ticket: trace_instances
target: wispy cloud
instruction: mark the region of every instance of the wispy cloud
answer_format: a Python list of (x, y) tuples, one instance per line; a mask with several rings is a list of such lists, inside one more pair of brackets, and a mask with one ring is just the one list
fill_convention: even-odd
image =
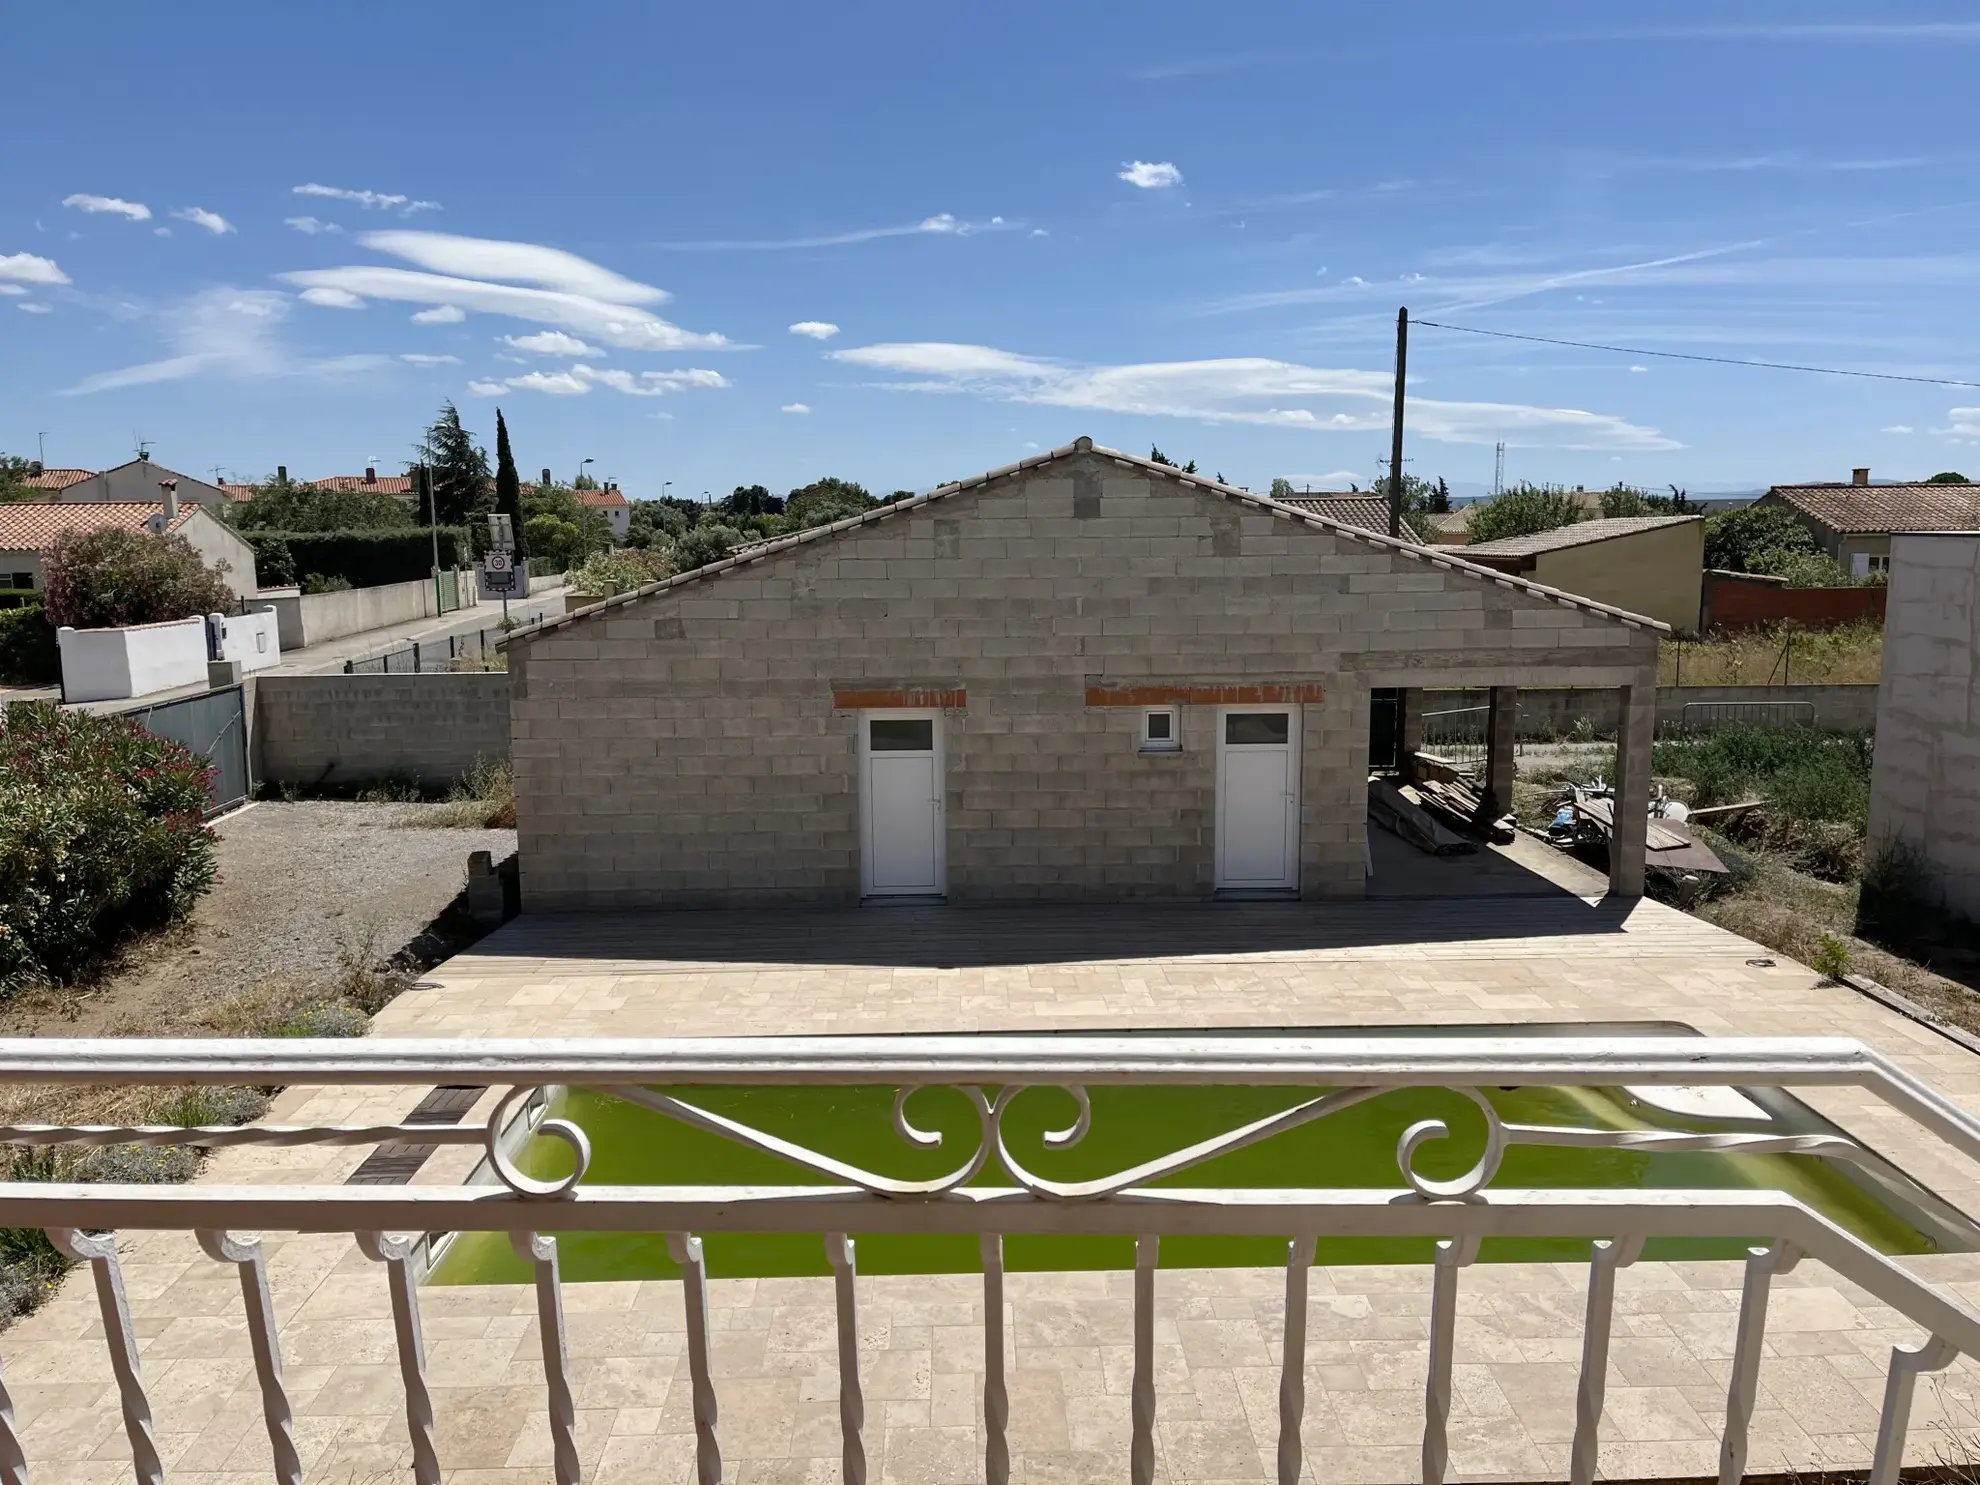
[(450, 354), (402, 353), (398, 359), (406, 363), (422, 367), (459, 364), (459, 358)]
[(450, 324), (463, 322), (466, 317), (465, 311), (453, 304), (443, 304), (432, 308), (415, 312), (410, 318), (413, 323), (425, 325), (430, 324)]
[(278, 331), (292, 304), (279, 292), (218, 287), (148, 312), (175, 355), (94, 375), (66, 389), (63, 395), (83, 395), (210, 374), (259, 379), (280, 376), (360, 374), (388, 364), (391, 358), (371, 353), (312, 359), (293, 357), (280, 342)]
[(170, 215), (176, 219), (183, 220), (198, 226), (217, 236), (236, 232), (234, 225), (221, 215), (196, 206), (190, 206), (173, 210)]
[(965, 237), (983, 233), (1017, 229), (1024, 224), (1007, 222), (1000, 216), (985, 222), (971, 222), (944, 211), (911, 224), (859, 229), (836, 233), (769, 239), (727, 239), (657, 243), (656, 248), (671, 251), (768, 251), (842, 246), (886, 239), (927, 235)]
[(16, 308), (22, 312), (38, 315), (52, 313), (52, 306), (36, 301), (24, 300), (16, 304)]
[(1949, 410), (1950, 427), (1947, 431), (1961, 436), (1980, 437), (1980, 407), (1956, 407)]
[(504, 343), (526, 353), (567, 357), (596, 356), (602, 353), (578, 338), (553, 329), (522, 336), (503, 336)]
[(471, 383), (469, 390), (479, 396), (497, 395), (504, 390), (533, 391), (556, 396), (586, 396), (595, 387), (604, 387), (634, 397), (661, 397), (685, 390), (727, 388), (731, 383), (717, 371), (698, 369), (634, 372), (613, 368), (597, 368), (580, 362), (560, 371), (534, 371), (501, 380), (488, 379)]
[(11, 255), (0, 255), (0, 280), (52, 286), (70, 285), (71, 280), (52, 259), (23, 252)]
[(1886, 434), (1899, 435), (1909, 435), (1915, 431), (1912, 425), (1898, 424), (1883, 427), (1880, 431)]
[(17, 297), (27, 295), (30, 291), (22, 285), (16, 283), (0, 281), (0, 297)]
[(305, 235), (342, 234), (345, 229), (332, 222), (328, 222), (311, 215), (284, 218), (285, 225)]
[(367, 210), (399, 210), (403, 216), (422, 211), (441, 209), (440, 202), (416, 199), (397, 193), (382, 193), (366, 189), (351, 189), (334, 187), (315, 183), (293, 186), (292, 193), (297, 195), (348, 202)]
[(134, 221), (148, 221), (152, 215), (150, 208), (144, 204), (117, 198), (77, 192), (63, 199), (63, 206), (80, 210), (87, 214), (109, 214), (120, 215)]
[(1294, 473), (1284, 477), (1304, 491), (1310, 490), (1314, 493), (1343, 490), (1369, 477), (1365, 473), (1351, 470), (1338, 470), (1326, 473)]
[(495, 314), (553, 326), (614, 348), (663, 351), (728, 347), (731, 342), (719, 333), (685, 331), (642, 306), (667, 300), (666, 291), (624, 277), (576, 255), (540, 245), (409, 231), (364, 233), (359, 243), (438, 271), (430, 272), (383, 266), (353, 266), (296, 271), (280, 276), (303, 290), (326, 289), (361, 299), (378, 299)]
[(780, 411), (785, 414), (806, 415), (810, 413), (811, 407), (801, 402), (793, 402), (781, 406)]
[(302, 301), (319, 307), (352, 310), (364, 309), (366, 305), (362, 297), (339, 288), (323, 286), (306, 288), (299, 296)]
[[(880, 384), (895, 390), (968, 393), (1005, 401), (1125, 414), (1296, 429), (1370, 432), (1388, 427), (1392, 380), (1388, 373), (1318, 368), (1261, 357), (1119, 365), (1075, 365), (977, 345), (938, 342), (877, 344), (828, 353), (845, 364), (918, 377), (912, 381)], [(1609, 415), (1568, 408), (1410, 398), (1411, 430), (1435, 440), (1463, 443), (1506, 442), (1564, 448), (1658, 450), (1680, 446), (1658, 431)]]
[(820, 321), (801, 321), (792, 324), (787, 328), (790, 334), (821, 341), (826, 340), (838, 334), (841, 327), (833, 323)]
[(1165, 189), (1181, 184), (1183, 177), (1177, 166), (1170, 162), (1147, 162), (1136, 160), (1124, 163), (1117, 175), (1118, 179), (1142, 189)]

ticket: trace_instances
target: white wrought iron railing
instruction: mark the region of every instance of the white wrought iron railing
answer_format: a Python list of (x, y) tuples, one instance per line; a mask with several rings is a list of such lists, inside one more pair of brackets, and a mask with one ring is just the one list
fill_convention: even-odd
[[(1488, 1237), (1566, 1238), (1592, 1243), (1569, 1479), (1594, 1479), (1617, 1273), (1658, 1237), (1712, 1238), (1749, 1245), (1721, 1443), (1720, 1481), (1732, 1485), (1744, 1472), (1773, 1278), (1810, 1256), (1923, 1328), (1925, 1343), (1892, 1350), (1870, 1482), (1897, 1480), (1917, 1377), (1980, 1351), (1980, 1314), (1784, 1192), (1768, 1190), (1495, 1189), (1506, 1149), (1526, 1145), (1810, 1155), (1874, 1164), (1875, 1157), (1839, 1134), (1588, 1129), (1507, 1123), (1480, 1090), (1502, 1087), (1857, 1087), (1972, 1159), (1980, 1160), (1980, 1120), (1870, 1049), (1850, 1040), (1662, 1037), (1314, 1037), (1265, 1034), (691, 1039), (663, 1041), (0, 1041), (0, 1079), (31, 1084), (479, 1085), (508, 1089), (483, 1125), (2, 1127), (0, 1143), (16, 1146), (477, 1144), (497, 1183), (422, 1187), (0, 1183), (0, 1226), (44, 1229), (60, 1250), (91, 1268), (138, 1485), (164, 1479), (115, 1240), (119, 1231), (191, 1230), (209, 1258), (236, 1267), (278, 1481), (302, 1480), (268, 1277), (256, 1232), (346, 1233), (383, 1269), (392, 1309), (416, 1482), (437, 1485), (442, 1469), (425, 1369), (414, 1242), (434, 1231), (506, 1233), (533, 1271), (556, 1480), (577, 1485), (581, 1474), (555, 1233), (663, 1232), (682, 1271), (698, 1480), (713, 1485), (723, 1474), (702, 1238), (727, 1232), (820, 1234), (836, 1295), (844, 1479), (867, 1478), (854, 1233), (974, 1235), (983, 1267), (985, 1480), (1001, 1485), (1010, 1472), (1003, 1240), (1015, 1235), (1092, 1234), (1134, 1238), (1130, 1479), (1150, 1482), (1155, 1462), (1154, 1312), (1160, 1244), (1171, 1236), (1274, 1236), (1287, 1240), (1277, 1476), (1289, 1485), (1301, 1476), (1308, 1275), (1320, 1238), (1435, 1238), (1422, 1455), (1425, 1482), (1446, 1477), (1455, 1321), (1461, 1275)], [(1472, 1100), (1485, 1118), (1484, 1150), (1463, 1176), (1435, 1181), (1416, 1169), (1418, 1151), (1451, 1132), (1440, 1120), (1416, 1122), (1399, 1139), (1397, 1188), (1187, 1188), (1152, 1184), (1399, 1087), (1446, 1087)], [(1033, 1172), (1005, 1136), (1006, 1113), (1027, 1088), (1061, 1087), (1078, 1103), (1073, 1126), (1044, 1136), (1047, 1146), (1071, 1147), (1091, 1128), (1090, 1088), (1122, 1085), (1310, 1085), (1313, 1098), (1166, 1155), (1088, 1181), (1057, 1181)], [(591, 1153), (583, 1130), (553, 1117), (533, 1126), (575, 1151), (570, 1177), (538, 1181), (516, 1167), (514, 1122), (537, 1093), (562, 1086), (603, 1092), (792, 1163), (820, 1179), (779, 1186), (613, 1186), (580, 1184)], [(865, 1169), (702, 1107), (678, 1092), (696, 1085), (894, 1086), (893, 1132), (916, 1147), (942, 1143), (907, 1118), (907, 1095), (929, 1086), (959, 1089), (977, 1116), (979, 1141), (942, 1177), (914, 1182)], [(12, 1404), (0, 1384), (0, 1485), (26, 1485), (28, 1463)], [(968, 1184), (1001, 1168), (1013, 1185)]]

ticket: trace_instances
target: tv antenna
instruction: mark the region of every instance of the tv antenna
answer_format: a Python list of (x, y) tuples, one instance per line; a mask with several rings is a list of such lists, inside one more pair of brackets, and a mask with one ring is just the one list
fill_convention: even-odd
[(148, 461), (149, 447), (151, 440), (142, 437), (134, 431), (133, 435), (136, 454), (139, 461)]
[(1495, 455), (1495, 470), (1492, 493), (1495, 498), (1503, 493), (1504, 485), (1506, 443), (1502, 440), (1496, 444)]

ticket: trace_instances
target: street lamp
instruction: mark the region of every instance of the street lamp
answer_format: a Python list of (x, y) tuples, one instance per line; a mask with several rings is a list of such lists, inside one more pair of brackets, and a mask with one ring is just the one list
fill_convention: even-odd
[(667, 492), (670, 488), (673, 481), (663, 481), (661, 500), (664, 502), (667, 497)]
[(584, 467), (596, 461), (592, 457), (587, 457), (581, 460), (577, 475), (574, 479), (573, 486), (574, 490), (578, 483), (584, 476)]

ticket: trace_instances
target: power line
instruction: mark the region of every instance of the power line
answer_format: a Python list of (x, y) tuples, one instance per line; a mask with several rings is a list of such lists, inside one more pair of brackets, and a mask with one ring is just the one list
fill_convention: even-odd
[(1853, 370), (1789, 363), (1781, 363), (1617, 346), (1470, 327), (1413, 318), (1413, 324), (1489, 337), (1632, 355), (1764, 369), (1769, 369), (1964, 388), (1980, 388), (1980, 382)]

